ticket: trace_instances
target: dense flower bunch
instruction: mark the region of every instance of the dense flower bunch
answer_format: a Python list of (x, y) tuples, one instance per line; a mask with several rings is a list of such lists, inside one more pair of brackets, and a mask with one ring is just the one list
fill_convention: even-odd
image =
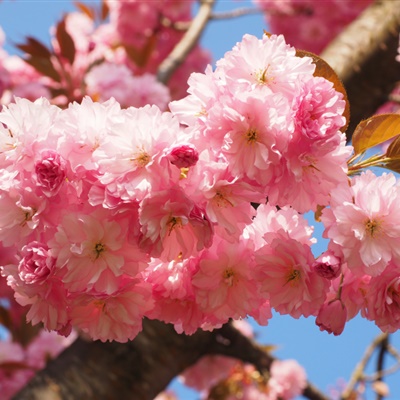
[[(142, 316), (172, 322), (179, 332), (193, 333), (197, 328), (214, 328), (229, 320), (251, 315), (264, 325), (270, 316), (270, 305), (295, 317), (316, 315), (325, 301), (330, 281), (311, 269), (314, 259), (310, 249), (312, 230), (298, 213), (316, 209), (318, 204), (327, 204), (333, 188), (346, 180), (347, 158), (350, 152), (339, 129), (346, 123), (341, 115), (345, 103), (327, 80), (313, 76), (314, 66), (309, 58), (299, 58), (281, 36), (257, 38), (246, 35), (240, 43), (219, 62), (215, 71), (191, 76), (190, 96), (171, 105), (173, 113), (163, 113), (155, 106), (122, 110), (117, 102), (96, 103), (87, 98), (63, 111), (43, 99), (33, 102), (20, 98), (1, 112), (1, 208), (6, 211), (0, 218), (0, 238), (4, 246), (15, 248), (15, 258), (2, 268), (21, 305), (29, 305), (28, 319), (34, 324), (42, 322), (46, 329), (66, 334), (75, 326), (96, 339), (126, 341), (140, 332)], [(269, 201), (255, 212), (250, 203), (264, 203), (267, 196)]]
[[(387, 331), (399, 329), (398, 299), (399, 287), (398, 273), (399, 253), (395, 244), (400, 233), (396, 223), (399, 188), (392, 174), (377, 177), (370, 172), (349, 179), (347, 161), (352, 151), (340, 129), (345, 125), (343, 95), (335, 90), (332, 83), (314, 74), (315, 66), (310, 58), (297, 56), (295, 49), (286, 44), (282, 36), (263, 36), (262, 40), (246, 34), (241, 41), (217, 63), (216, 69), (191, 75), (188, 97), (170, 104), (171, 112), (163, 112), (155, 106), (121, 108), (115, 100), (99, 104), (87, 98), (62, 110), (42, 98), (34, 102), (18, 98), (0, 113), (1, 154), (0, 205), (0, 238), (8, 256), (2, 260), (2, 271), (20, 304), (29, 306), (28, 320), (35, 324), (42, 322), (46, 329), (68, 334), (74, 326), (95, 339), (125, 341), (134, 338), (141, 329), (143, 316), (174, 324), (177, 331), (191, 334), (199, 328), (211, 330), (230, 320), (252, 316), (261, 324), (267, 324), (272, 309), (295, 318), (314, 316), (319, 327), (337, 335), (343, 330), (345, 322), (360, 312)], [(311, 251), (312, 229), (300, 213), (324, 209), (321, 217), (330, 243), (327, 252), (316, 259)]]
[(253, 2), (265, 12), (265, 18), (271, 32), (278, 32), (283, 34), (288, 42), (299, 48), (319, 54), (329, 42), (334, 38), (368, 6), (372, 3), (372, 0), (326, 0), (322, 1), (308, 0), (253, 0)]

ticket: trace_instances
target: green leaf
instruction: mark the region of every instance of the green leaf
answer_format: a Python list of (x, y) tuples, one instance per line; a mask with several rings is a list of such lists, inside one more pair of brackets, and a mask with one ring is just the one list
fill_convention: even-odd
[(350, 105), (348, 99), (346, 90), (341, 80), (337, 74), (333, 69), (327, 62), (317, 55), (313, 53), (307, 51), (301, 50), (296, 50), (296, 56), (301, 57), (308, 57), (312, 58), (313, 62), (316, 66), (314, 76), (322, 77), (332, 82), (335, 90), (343, 94), (343, 98), (346, 104), (345, 109), (343, 115), (346, 119), (346, 125), (341, 128), (341, 132), (345, 132), (348, 126), (350, 119)]
[(73, 40), (69, 33), (67, 32), (66, 28), (65, 17), (57, 24), (56, 31), (56, 37), (60, 47), (60, 52), (62, 57), (63, 57), (72, 65), (74, 61), (75, 57), (75, 45)]
[(376, 115), (360, 122), (355, 129), (352, 140), (353, 147), (356, 155), (360, 154), (373, 147), (395, 137), (400, 134), (400, 114), (382, 114), (380, 115)]

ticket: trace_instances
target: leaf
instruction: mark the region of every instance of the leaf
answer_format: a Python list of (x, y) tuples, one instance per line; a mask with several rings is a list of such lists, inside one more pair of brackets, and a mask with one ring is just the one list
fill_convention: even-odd
[(49, 58), (33, 56), (26, 58), (23, 60), (30, 65), (37, 71), (42, 74), (52, 79), (57, 82), (61, 82), (61, 78), (58, 72), (57, 71)]
[(360, 154), (373, 147), (395, 137), (400, 134), (400, 114), (382, 114), (380, 115), (376, 115), (360, 122), (357, 126), (353, 134), (352, 142), (354, 149), (356, 155)]
[(75, 45), (73, 40), (69, 33), (67, 32), (66, 28), (65, 17), (56, 25), (56, 37), (60, 47), (60, 52), (63, 57), (72, 65), (74, 61), (75, 57)]
[(27, 38), (26, 36), (26, 43), (18, 44), (14, 45), (21, 50), (30, 55), (35, 56), (49, 58), (52, 56), (52, 52), (42, 43), (36, 39), (32, 37), (28, 36)]
[(400, 173), (400, 157), (396, 157), (398, 158), (393, 158), (389, 161), (385, 162), (383, 166), (385, 167), (385, 168), (397, 173)]
[(144, 67), (147, 63), (150, 57), (152, 52), (153, 52), (157, 42), (157, 35), (153, 34), (153, 35), (149, 37), (146, 43), (142, 48), (143, 49), (138, 49), (132, 46), (124, 45), (126, 52), (129, 57), (136, 65), (140, 67)]
[(74, 1), (74, 5), (83, 13), (88, 16), (91, 20), (95, 20), (95, 12), (92, 8), (85, 4), (77, 1)]
[(102, 0), (101, 9), (101, 16), (100, 14), (101, 21), (105, 21), (109, 14), (109, 7), (105, 0)]
[(341, 132), (345, 132), (349, 124), (350, 118), (350, 105), (348, 99), (346, 90), (341, 80), (334, 70), (327, 62), (317, 55), (313, 53), (302, 50), (296, 50), (296, 56), (301, 57), (308, 57), (312, 58), (313, 62), (316, 66), (314, 76), (322, 77), (332, 82), (335, 90), (343, 94), (343, 99), (345, 102), (345, 109), (343, 115), (346, 119), (346, 125), (341, 128)]
[(390, 158), (400, 157), (400, 136), (397, 136), (393, 141), (388, 147), (386, 152), (386, 156)]

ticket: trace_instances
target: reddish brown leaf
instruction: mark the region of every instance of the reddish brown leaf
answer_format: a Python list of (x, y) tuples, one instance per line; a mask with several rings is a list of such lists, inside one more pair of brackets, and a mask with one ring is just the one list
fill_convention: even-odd
[(366, 150), (393, 138), (400, 134), (400, 114), (379, 114), (381, 115), (376, 115), (360, 122), (353, 133), (352, 142), (354, 149), (356, 155), (365, 152)]
[(400, 157), (400, 136), (397, 136), (388, 147), (386, 152), (386, 156), (391, 158)]
[(54, 67), (50, 59), (42, 57), (30, 56), (32, 57), (25, 58), (24, 61), (26, 62), (34, 68), (40, 73), (51, 78), (52, 79), (57, 82), (61, 82), (61, 77), (57, 71)]
[(313, 62), (316, 66), (314, 76), (322, 77), (328, 80), (333, 83), (335, 90), (343, 94), (343, 98), (346, 103), (345, 109), (343, 115), (346, 119), (346, 125), (341, 128), (341, 132), (345, 132), (348, 126), (350, 119), (350, 105), (348, 99), (346, 90), (340, 78), (329, 64), (316, 54), (302, 50), (297, 50), (295, 54), (299, 57), (304, 57), (306, 56), (312, 58)]
[(105, 2), (107, 1), (102, 0), (101, 9), (101, 13), (100, 17), (103, 22), (108, 17), (109, 13), (109, 8), (107, 3)]
[(26, 36), (26, 43), (18, 44), (14, 45), (21, 50), (30, 55), (35, 56), (49, 58), (51, 57), (52, 53), (45, 45), (36, 39), (32, 37), (28, 36), (27, 38)]
[(57, 24), (56, 31), (56, 37), (60, 47), (60, 52), (62, 57), (63, 57), (72, 65), (74, 61), (75, 57), (75, 46), (74, 42), (72, 38), (66, 29), (65, 18)]
[(140, 67), (144, 67), (147, 63), (156, 45), (157, 41), (157, 36), (158, 35), (154, 34), (149, 37), (146, 43), (142, 48), (143, 49), (138, 49), (132, 46), (125, 45), (124, 47), (129, 57), (136, 65)]
[(77, 1), (74, 1), (74, 5), (83, 13), (88, 16), (91, 20), (95, 20), (95, 12), (92, 8), (85, 4)]

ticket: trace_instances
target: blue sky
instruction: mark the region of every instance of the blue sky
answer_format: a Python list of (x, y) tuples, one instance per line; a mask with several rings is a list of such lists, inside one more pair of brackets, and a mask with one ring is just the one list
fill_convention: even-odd
[[(338, 337), (329, 335), (325, 332), (320, 332), (313, 318), (296, 320), (292, 318), (275, 315), (267, 327), (256, 327), (257, 336), (261, 342), (277, 345), (276, 356), (282, 358), (295, 358), (306, 368), (309, 379), (324, 391), (329, 384), (334, 384), (339, 376), (348, 379), (370, 342), (381, 331), (372, 323), (357, 317), (348, 323), (343, 334)], [(74, 9), (72, 1), (3, 0), (0, 4), (0, 23), (7, 36), (6, 51), (15, 52), (11, 44), (22, 42), (25, 35), (35, 36), (46, 42), (49, 38), (49, 28), (63, 13)], [(248, 33), (261, 37), (266, 26), (261, 15), (254, 15), (238, 18), (227, 21), (213, 21), (208, 27), (202, 39), (203, 46), (211, 50), (215, 60), (223, 56), (225, 52), (230, 50), (235, 43), (241, 40), (243, 34)], [(220, 1), (217, 5), (217, 10), (224, 10), (251, 5), (250, 1)], [(391, 395), (389, 399), (400, 400), (400, 393), (399, 374), (390, 379)], [(196, 399), (188, 392), (182, 392), (181, 399), (186, 400)], [(397, 333), (392, 336), (392, 341), (400, 347), (400, 335)], [(323, 240), (315, 247), (314, 252), (318, 254), (323, 251)], [(317, 225), (316, 230), (320, 236), (321, 229)], [(367, 399), (375, 398), (370, 395)]]

